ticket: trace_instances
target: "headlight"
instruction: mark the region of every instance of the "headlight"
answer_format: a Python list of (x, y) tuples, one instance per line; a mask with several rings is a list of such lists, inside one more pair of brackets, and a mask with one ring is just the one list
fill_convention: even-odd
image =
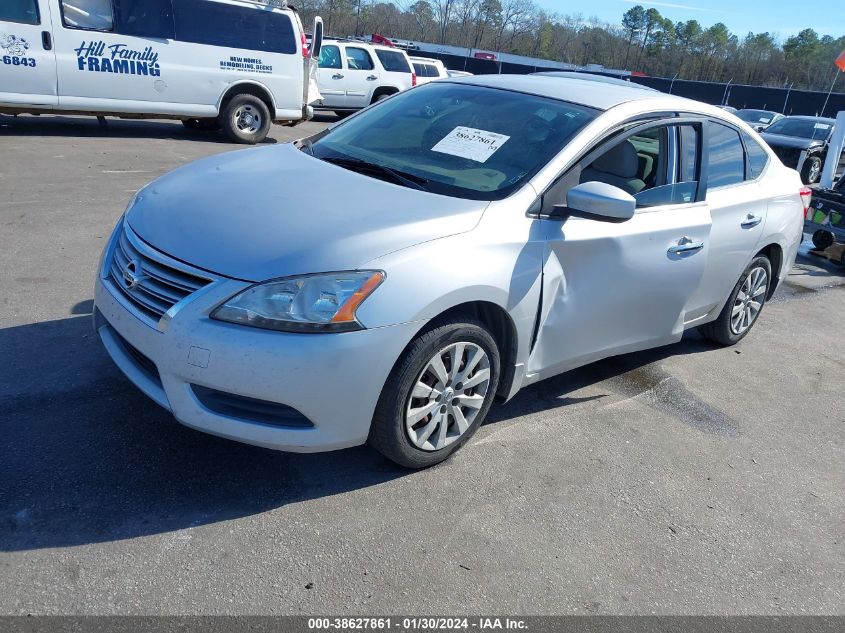
[(382, 271), (351, 271), (310, 275), (274, 280), (255, 285), (234, 296), (216, 308), (211, 315), (213, 319), (268, 329), (295, 332), (340, 332), (364, 329), (356, 318), (356, 308), (384, 281), (385, 275)]

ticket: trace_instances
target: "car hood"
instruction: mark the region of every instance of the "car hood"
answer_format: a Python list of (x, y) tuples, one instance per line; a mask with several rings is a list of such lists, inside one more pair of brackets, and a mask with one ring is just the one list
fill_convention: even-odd
[(355, 269), (382, 255), (426, 241), (471, 230), (478, 223), (488, 202), (446, 197), (396, 185), (353, 172), (309, 156), (290, 143), (278, 146), (243, 150), (205, 158), (172, 171), (141, 190), (126, 217), (133, 231), (151, 246), (179, 260), (220, 275), (254, 282), (296, 274)]
[(815, 147), (824, 145), (824, 141), (820, 140), (813, 140), (809, 139), (762, 132), (761, 136), (772, 147), (780, 147), (794, 149), (808, 149), (811, 147)]

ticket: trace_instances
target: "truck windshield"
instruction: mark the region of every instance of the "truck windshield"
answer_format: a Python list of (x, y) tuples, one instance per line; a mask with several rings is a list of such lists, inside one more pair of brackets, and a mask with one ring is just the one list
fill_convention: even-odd
[(409, 183), (397, 182), (436, 193), (472, 199), (491, 200), (504, 198), (531, 177), (566, 145), (572, 137), (597, 115), (597, 111), (567, 102), (533, 95), (472, 85), (436, 82), (407, 91), (357, 115), (325, 133), (307, 147), (316, 157), (375, 176), (384, 175), (386, 169), (405, 177)]

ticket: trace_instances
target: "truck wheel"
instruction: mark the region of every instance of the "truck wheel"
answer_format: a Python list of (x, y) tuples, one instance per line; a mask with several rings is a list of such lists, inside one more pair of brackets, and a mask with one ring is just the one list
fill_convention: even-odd
[(812, 242), (816, 250), (823, 251), (832, 245), (835, 241), (833, 233), (829, 231), (819, 229), (812, 234)]
[(197, 131), (214, 131), (220, 129), (220, 122), (215, 118), (193, 118), (182, 120), (182, 123), (187, 129)]
[(271, 123), (271, 116), (267, 105), (259, 98), (250, 94), (240, 94), (231, 98), (224, 107), (219, 118), (220, 126), (228, 138), (236, 143), (249, 144), (254, 144), (262, 141), (268, 134)]
[(820, 156), (808, 156), (803, 163), (801, 171), (801, 179), (804, 184), (814, 184), (820, 180), (822, 169), (822, 161)]

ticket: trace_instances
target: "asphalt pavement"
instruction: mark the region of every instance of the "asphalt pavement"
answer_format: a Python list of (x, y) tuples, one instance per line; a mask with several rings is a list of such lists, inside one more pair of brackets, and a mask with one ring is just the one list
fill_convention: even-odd
[[(111, 362), (91, 328), (92, 285), (100, 250), (133, 191), (158, 175), (198, 157), (238, 149), (213, 134), (189, 132), (176, 122), (111, 121), (104, 127), (85, 117), (0, 117), (0, 588), (0, 614), (356, 614), (485, 613), (540, 614), (845, 614), (845, 400), (842, 396), (844, 269), (805, 255), (749, 336), (734, 348), (715, 348), (691, 331), (680, 344), (599, 362), (533, 386), (491, 412), (490, 420), (455, 458), (425, 472), (403, 471), (364, 447), (326, 454), (292, 455), (242, 445), (185, 428), (135, 389)], [(326, 121), (273, 129), (269, 142), (282, 142), (321, 129)]]

